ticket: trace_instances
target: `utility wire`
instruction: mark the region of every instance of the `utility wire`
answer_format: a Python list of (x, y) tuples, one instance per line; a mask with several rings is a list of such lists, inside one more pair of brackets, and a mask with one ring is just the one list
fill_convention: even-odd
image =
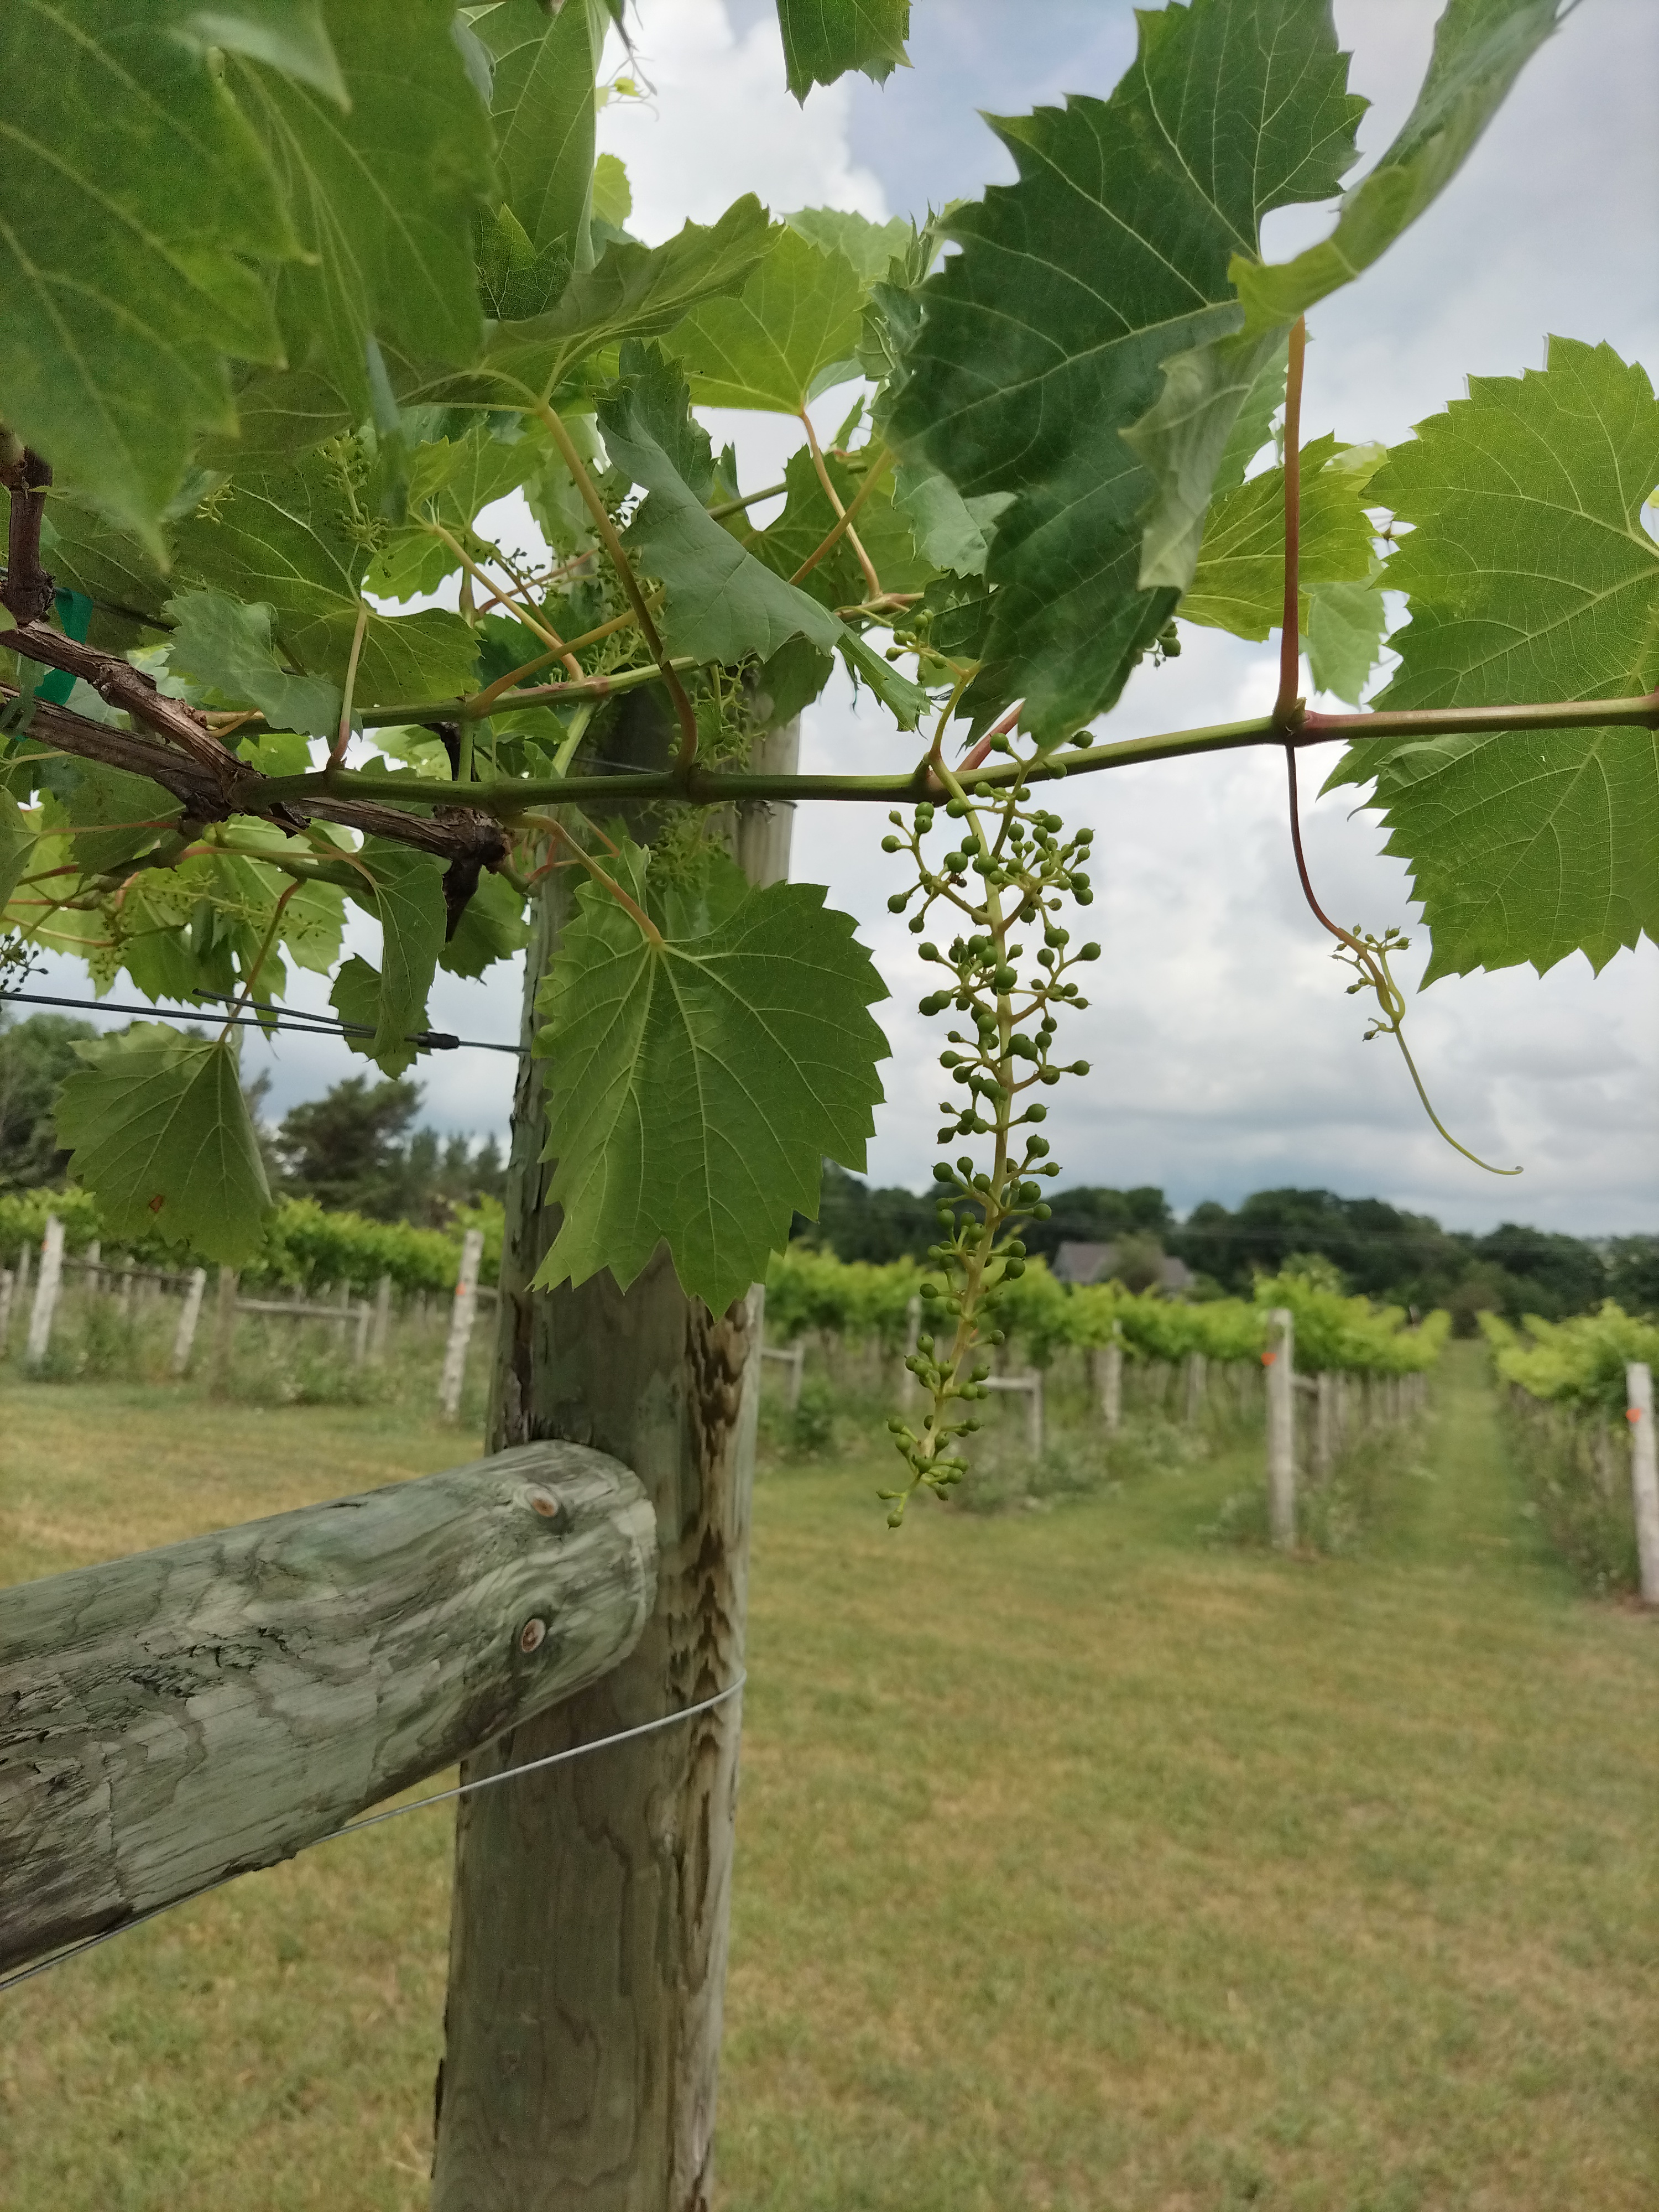
[[(232, 994), (202, 993), (201, 1000), (233, 1006), (248, 1005), (262, 1011), (251, 1015), (232, 1014), (221, 1025), (258, 1029), (263, 1031), (283, 1030), (329, 1037), (373, 1037), (378, 1033), (373, 1026), (314, 1014), (302, 1009), (278, 1009), (270, 1001), (242, 1000)], [(153, 1018), (159, 1010), (156, 1005), (140, 1006), (125, 1003), (56, 996), (20, 990), (0, 989), (0, 999), (58, 1007)], [(522, 1047), (497, 1042), (464, 1039), (450, 1033), (423, 1030), (406, 1034), (404, 1040), (420, 1051), (485, 1049), (520, 1056)], [(181, 1011), (200, 1017), (205, 1012), (201, 1006), (185, 1002)]]
[[(420, 1810), (426, 1809), (671, 1727), (715, 1709), (739, 1693), (747, 1680), (747, 1669), (740, 1669), (736, 1680), (721, 1691), (690, 1706), (597, 1740), (354, 1820), (314, 1840), (309, 1849)], [(173, 1899), (68, 1947), (0, 1980), (1, 1995), (167, 1912), (241, 1878), (243, 1874), (264, 1869), (240, 1869), (180, 1898)]]

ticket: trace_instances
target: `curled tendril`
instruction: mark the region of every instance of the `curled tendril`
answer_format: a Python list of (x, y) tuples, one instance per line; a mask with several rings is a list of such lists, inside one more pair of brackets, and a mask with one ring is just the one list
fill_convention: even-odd
[(1455, 1151), (1485, 1171), (1503, 1176), (1520, 1174), (1522, 1168), (1498, 1168), (1485, 1161), (1453, 1137), (1435, 1111), (1402, 1031), (1407, 1002), (1390, 971), (1389, 955), (1408, 950), (1409, 939), (1391, 925), (1380, 938), (1357, 925), (1351, 932), (1333, 923), (1320, 905), (1311, 886), (1301, 835), (1295, 749), (1285, 745), (1291, 836), (1298, 876), (1306, 902), (1317, 921), (1339, 943), (1333, 957), (1353, 968), (1358, 979), (1347, 987), (1348, 994), (1373, 992), (1376, 1003), (1364, 1041), (1387, 1035), (1396, 1042), (1425, 1111), (1438, 1134)]

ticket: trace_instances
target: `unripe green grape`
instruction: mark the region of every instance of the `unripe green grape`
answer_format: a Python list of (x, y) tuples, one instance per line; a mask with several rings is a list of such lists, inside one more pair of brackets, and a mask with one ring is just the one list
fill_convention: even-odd
[(1085, 1060), (1079, 1060), (1071, 1064), (1068, 1073), (1079, 1077), (1085, 1077), (1091, 1073), (1091, 1064)]
[(1102, 957), (1102, 948), (1098, 943), (1091, 941), (1081, 947), (1077, 957), (1082, 961), (1093, 962)]
[(1027, 1148), (1028, 1155), (1033, 1158), (1041, 1158), (1046, 1157), (1051, 1149), (1048, 1141), (1038, 1135), (1028, 1140)]
[(1085, 883), (1079, 887), (1073, 885), (1073, 896), (1077, 904), (1086, 907), (1093, 903), (1094, 894)]
[(881, 840), (881, 848), (883, 852), (890, 854), (897, 853), (902, 849), (903, 842), (900, 837), (889, 834)]
[(888, 911), (896, 915), (903, 912), (908, 904), (912, 895), (910, 890), (891, 894), (887, 902)]

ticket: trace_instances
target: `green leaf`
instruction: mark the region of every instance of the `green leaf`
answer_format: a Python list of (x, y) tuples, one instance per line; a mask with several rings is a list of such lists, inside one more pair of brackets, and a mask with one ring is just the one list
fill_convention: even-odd
[(1242, 329), (1178, 355), (1166, 365), (1165, 388), (1143, 420), (1126, 434), (1153, 477), (1155, 490), (1147, 510), (1140, 582), (1185, 587), (1191, 579), (1212, 479), (1224, 489), (1225, 476), (1217, 468), (1241, 404), (1248, 413), (1262, 375), (1272, 376), (1292, 323), (1305, 309), (1356, 276), (1428, 206), (1461, 167), (1526, 60), (1554, 25), (1559, 0), (1450, 0), (1437, 29), (1434, 56), (1412, 115), (1382, 160), (1345, 196), (1333, 236), (1288, 264), (1264, 268), (1250, 249), (1240, 252), (1228, 270), (1246, 310)]
[(1248, 313), (1247, 333), (1285, 325), (1370, 265), (1429, 207), (1462, 167), (1529, 58), (1552, 33), (1562, 12), (1560, 0), (1449, 0), (1437, 27), (1431, 60), (1413, 108), (1395, 139), (1372, 169), (1344, 196), (1332, 236), (1285, 264), (1265, 265), (1243, 252), (1231, 272)]
[(866, 289), (858, 270), (840, 247), (825, 248), (793, 228), (785, 228), (736, 298), (715, 299), (699, 307), (676, 332), (673, 349), (690, 380), (697, 404), (796, 414), (821, 392), (861, 374), (858, 359)]
[(592, 216), (614, 229), (621, 229), (632, 210), (632, 192), (625, 166), (618, 156), (610, 153), (600, 153), (595, 161), (591, 191)]
[(185, 5), (173, 34), (201, 53), (215, 48), (262, 63), (316, 89), (343, 110), (349, 106), (350, 94), (328, 33), (321, 0), (221, 0), (221, 5)]
[[(744, 195), (710, 228), (687, 223), (678, 235), (654, 249), (634, 242), (611, 243), (592, 270), (574, 276), (554, 309), (529, 320), (500, 325), (489, 339), (485, 374), (460, 381), (455, 392), (487, 404), (502, 378), (544, 397), (550, 395), (585, 358), (633, 338), (644, 339), (668, 331), (704, 300), (740, 290), (756, 265), (768, 252), (774, 235), (764, 210), (752, 195)], [(451, 387), (442, 381), (434, 388), (441, 395)]]
[(1362, 103), (1348, 96), (1327, 0), (1194, 0), (1192, 7), (1140, 13), (1139, 56), (1108, 102), (1087, 98), (993, 125), (1015, 159), (1020, 180), (956, 213), (945, 227), (963, 247), (921, 289), (925, 318), (893, 403), (893, 434), (949, 477), (966, 500), (996, 492), (1015, 495), (998, 520), (986, 573), (994, 589), (986, 662), (967, 696), (978, 726), (1023, 697), (1023, 724), (1047, 744), (1064, 738), (1115, 702), (1139, 652), (1158, 634), (1176, 603), (1174, 587), (1139, 588), (1144, 515), (1154, 480), (1121, 435), (1149, 410), (1170, 357), (1236, 329), (1242, 315), (1226, 273), (1231, 258), (1254, 247), (1270, 210), (1328, 197), (1354, 156), (1352, 132)]
[(479, 426), (457, 440), (441, 439), (417, 444), (411, 457), (407, 498), (410, 523), (390, 532), (365, 574), (365, 589), (372, 595), (402, 599), (434, 590), (461, 565), (451, 548), (422, 525), (422, 519), (439, 522), (464, 544), (482, 511), (546, 469), (550, 450), (541, 435), (529, 432), (507, 441)]
[(139, 1023), (106, 1042), (76, 1047), (86, 1065), (65, 1079), (55, 1117), (60, 1143), (72, 1150), (71, 1173), (96, 1198), (106, 1236), (124, 1243), (156, 1233), (210, 1260), (239, 1267), (259, 1249), (264, 1222), (273, 1208), (256, 1134), (241, 1091), (238, 1058), (231, 1042), (187, 1036), (162, 1024)]
[[(298, 246), (256, 137), (208, 69), (200, 37), (183, 36), (198, 14), (185, 1), (83, 0), (71, 11), (48, 0), (12, 0), (0, 13), (0, 80), (7, 88), (8, 124), (0, 145), (0, 418), (51, 460), (60, 481), (94, 489), (103, 507), (159, 554), (159, 519), (182, 478), (192, 441), (202, 431), (236, 427), (225, 356), (276, 364), (283, 350), (265, 283), (252, 263), (293, 256)], [(240, 22), (251, 36), (270, 30), (269, 9), (241, 9), (230, 0), (215, 13), (222, 46)], [(296, 10), (299, 37), (312, 10)]]
[(650, 493), (635, 517), (626, 540), (645, 569), (665, 586), (662, 625), (669, 651), (705, 662), (733, 665), (752, 653), (767, 661), (793, 638), (803, 637), (823, 651), (840, 651), (906, 727), (914, 727), (927, 695), (903, 677), (829, 610), (768, 568), (711, 516), (684, 481), (660, 441), (676, 437), (674, 423), (653, 400), (656, 388), (624, 380), (601, 408), (600, 419), (612, 458)]
[(1309, 593), (1304, 641), (1313, 689), (1357, 706), (1379, 658), (1388, 622), (1383, 596), (1375, 580), (1382, 574), (1383, 563), (1373, 562), (1373, 577), (1366, 581), (1341, 581), (1316, 585)]
[[(343, 682), (372, 552), (386, 531), (361, 509), (354, 447), (307, 453), (286, 471), (231, 480), (175, 527), (179, 579), (222, 591), (248, 605), (263, 602), (273, 609), (273, 638), (285, 662), (299, 672)], [(472, 686), (477, 645), (465, 623), (456, 614), (434, 609), (400, 617), (369, 613), (359, 665), (354, 703), (359, 707), (452, 697)]]
[(497, 143), (497, 166), (505, 203), (537, 251), (562, 247), (568, 269), (592, 265), (587, 234), (594, 165), (594, 81), (599, 58), (590, 13), (585, 5), (567, 5), (551, 17), (539, 0), (505, 0), (477, 18), (474, 29), (493, 59), (492, 112)]
[(849, 71), (860, 71), (878, 82), (884, 82), (895, 67), (908, 65), (904, 42), (908, 34), (910, 0), (777, 0), (788, 88), (802, 103), (814, 83), (828, 85)]
[[(340, 964), (330, 994), (330, 1002), (343, 1021), (372, 1030), (379, 1028), (383, 995), (381, 972), (360, 956), (351, 955)], [(347, 1034), (343, 1040), (350, 1052), (374, 1060), (385, 1075), (394, 1078), (404, 1073), (419, 1057), (418, 1048), (411, 1043), (380, 1043), (377, 1036)]]
[[(564, 1210), (560, 1231), (536, 1279), (540, 1285), (582, 1281), (607, 1266), (625, 1289), (665, 1238), (682, 1285), (718, 1315), (764, 1273), (768, 1256), (786, 1243), (793, 1210), (815, 1214), (824, 1156), (861, 1168), (881, 1089), (875, 1066), (888, 1048), (867, 1007), (887, 994), (848, 918), (825, 909), (822, 889), (787, 884), (737, 893), (732, 864), (711, 854), (706, 929), (699, 935), (651, 940), (604, 886), (586, 884), (538, 1000), (545, 1021), (537, 1048), (550, 1060), (549, 1157), (558, 1160), (550, 1194)], [(638, 902), (646, 899), (646, 854), (628, 844), (614, 863), (618, 880)]]
[(0, 911), (9, 904), (22, 875), (27, 871), (29, 859), (38, 840), (34, 826), (22, 813), (16, 800), (8, 793), (0, 793)]
[(271, 647), (272, 608), (265, 605), (244, 605), (216, 591), (191, 592), (167, 601), (167, 611), (176, 626), (168, 658), (171, 671), (191, 678), (209, 693), (209, 704), (258, 707), (273, 729), (331, 737), (337, 731), (342, 703), (340, 689), (324, 678), (291, 676), (283, 671)]
[[(382, 958), (373, 1013), (348, 1012), (337, 994), (333, 1000), (346, 1019), (374, 1021), (376, 1034), (366, 1051), (390, 1074), (408, 1065), (414, 1053), (405, 1042), (410, 1034), (427, 1027), (426, 1004), (446, 938), (447, 914), (442, 888), (443, 864), (436, 858), (379, 837), (369, 837), (356, 857), (374, 884), (373, 898), (366, 891), (351, 894), (379, 918), (382, 930)], [(337, 989), (351, 989), (362, 980), (355, 969), (353, 984), (337, 983)], [(368, 967), (359, 960), (356, 970)]]
[(325, 19), (351, 102), (347, 116), (312, 85), (242, 64), (232, 66), (236, 91), (280, 180), (304, 256), (283, 269), (276, 298), (290, 367), (323, 371), (360, 420), (374, 410), (368, 345), (379, 337), (422, 361), (465, 362), (477, 353), (483, 337), (471, 248), (475, 215), (491, 181), (487, 119), (453, 39), (450, 0), (323, 0)]
[(94, 603), (88, 641), (106, 649), (124, 650), (141, 641), (157, 642), (163, 629), (162, 609), (171, 586), (138, 536), (109, 520), (94, 503), (66, 489), (54, 485), (48, 496), (41, 543), (58, 586), (79, 592)]
[(483, 874), (455, 928), (439, 954), (439, 964), (447, 972), (471, 979), (483, 975), (489, 967), (522, 950), (529, 941), (530, 929), (524, 917), (524, 901), (506, 878), (496, 872)]
[[(149, 778), (99, 764), (76, 763), (76, 781), (64, 802), (64, 819), (82, 834), (74, 840), (74, 856), (87, 874), (98, 874), (112, 869), (155, 844), (160, 833), (154, 824), (175, 821), (181, 811), (179, 802)], [(152, 825), (137, 829), (126, 826), (134, 823)]]
[[(787, 504), (773, 523), (745, 541), (756, 557), (782, 577), (792, 577), (829, 534), (838, 519), (820, 481), (810, 449), (802, 447), (786, 463)], [(886, 591), (920, 591), (933, 573), (933, 564), (917, 557), (908, 514), (895, 504), (890, 477), (884, 476), (858, 513), (855, 527)], [(799, 588), (830, 608), (864, 601), (869, 587), (846, 534), (802, 580)], [(843, 509), (850, 506), (860, 486), (863, 475), (830, 454), (824, 463)]]
[(826, 253), (839, 252), (851, 264), (866, 289), (886, 276), (893, 259), (906, 256), (916, 236), (915, 227), (907, 218), (894, 218), (880, 223), (849, 210), (822, 207), (799, 210), (784, 217), (787, 227)]
[[(1254, 640), (1265, 640), (1282, 622), (1285, 563), (1285, 474), (1282, 467), (1261, 473), (1218, 497), (1211, 509), (1193, 585), (1179, 604), (1181, 618)], [(1361, 504), (1367, 483), (1383, 456), (1377, 446), (1338, 449), (1334, 437), (1328, 434), (1304, 447), (1301, 456), (1300, 627), (1306, 630), (1310, 586), (1368, 579), (1373, 565), (1373, 528)]]
[[(1370, 492), (1412, 527), (1389, 559), (1387, 583), (1408, 593), (1409, 623), (1389, 637), (1401, 666), (1374, 704), (1389, 710), (1638, 696), (1659, 684), (1659, 547), (1644, 527), (1640, 510), (1659, 477), (1659, 411), (1647, 374), (1603, 346), (1553, 337), (1544, 372), (1469, 380), (1469, 396), (1418, 427), (1417, 439), (1393, 449)], [(1407, 860), (1434, 942), (1427, 977), (1530, 963), (1542, 972), (1577, 949), (1597, 969), (1643, 934), (1659, 935), (1659, 737), (1641, 728), (1452, 738), (1425, 744), (1379, 737), (1351, 746), (1331, 784), (1376, 783), (1372, 799), (1392, 830), (1387, 850)]]
[(906, 464), (896, 471), (895, 504), (908, 516), (917, 550), (930, 568), (963, 575), (983, 574), (997, 517), (1010, 502), (1012, 494), (994, 493), (966, 501), (946, 477), (927, 466)]

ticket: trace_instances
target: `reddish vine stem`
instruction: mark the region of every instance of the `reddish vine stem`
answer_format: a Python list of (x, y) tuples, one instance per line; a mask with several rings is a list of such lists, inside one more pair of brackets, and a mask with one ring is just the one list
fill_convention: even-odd
[(1290, 335), (1285, 416), (1285, 565), (1279, 690), (1273, 711), (1274, 722), (1289, 726), (1300, 709), (1299, 568), (1300, 421), (1306, 338), (1305, 318), (1298, 318)]

